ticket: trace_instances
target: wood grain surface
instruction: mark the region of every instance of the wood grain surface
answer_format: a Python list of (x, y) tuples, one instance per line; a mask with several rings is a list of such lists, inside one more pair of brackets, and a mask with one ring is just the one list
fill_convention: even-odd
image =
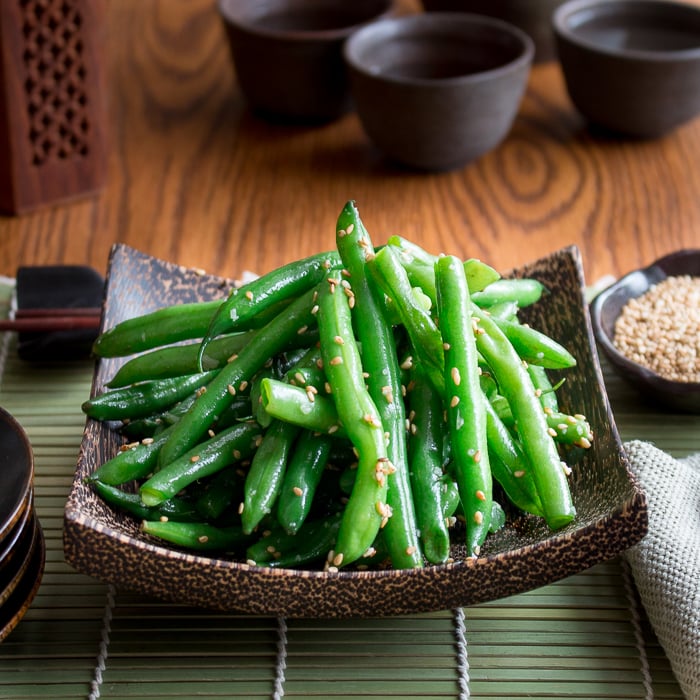
[(390, 166), (368, 142), (354, 113), (321, 127), (295, 127), (263, 122), (252, 115), (239, 91), (214, 0), (122, 0), (106, 4), (106, 34), (102, 43), (108, 98), (107, 183), (99, 196), (17, 217), (0, 217), (0, 274), (14, 276), (18, 265), (66, 263), (89, 264), (104, 273), (110, 246), (119, 241), (163, 259), (232, 277), (247, 269), (262, 272), (300, 256), (333, 247), (335, 220), (346, 199), (355, 198), (376, 244), (399, 232), (434, 250), (481, 258), (505, 270), (572, 243), (581, 247), (588, 282), (607, 274), (620, 274), (679, 248), (700, 246), (700, 118), (658, 141), (626, 141), (600, 137), (588, 129), (568, 98), (557, 62), (535, 66), (518, 116), (507, 139), (495, 150), (459, 171), (437, 174), (416, 173)]

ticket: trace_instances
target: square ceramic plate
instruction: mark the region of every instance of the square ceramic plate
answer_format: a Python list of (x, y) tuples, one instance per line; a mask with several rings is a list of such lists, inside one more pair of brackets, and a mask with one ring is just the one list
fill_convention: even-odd
[[(562, 408), (587, 415), (596, 436), (592, 447), (576, 462), (570, 484), (578, 514), (571, 526), (553, 534), (537, 517), (513, 516), (502, 530), (488, 538), (479, 559), (414, 570), (349, 571), (331, 572), (270, 569), (230, 560), (187, 553), (143, 536), (136, 520), (114, 511), (97, 497), (83, 479), (115, 451), (121, 440), (107, 425), (87, 421), (72, 489), (65, 508), (64, 548), (67, 561), (78, 570), (120, 587), (172, 601), (215, 609), (271, 616), (306, 617), (370, 616), (408, 614), (464, 606), (519, 593), (557, 580), (614, 557), (640, 540), (647, 530), (646, 500), (632, 479), (606, 396), (585, 303), (582, 267), (577, 248), (568, 248), (515, 271), (514, 275), (540, 278), (550, 291), (525, 318), (563, 343), (576, 355), (578, 363), (560, 391)], [(119, 244), (112, 251), (106, 292), (103, 325), (105, 329), (124, 319), (167, 304), (225, 297), (228, 282), (157, 260)], [(117, 360), (100, 360), (97, 364), (92, 394), (100, 392), (117, 367)]]

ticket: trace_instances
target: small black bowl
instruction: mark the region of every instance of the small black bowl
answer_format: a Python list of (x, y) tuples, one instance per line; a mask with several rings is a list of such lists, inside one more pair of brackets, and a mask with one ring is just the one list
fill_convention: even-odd
[(606, 356), (620, 375), (651, 400), (658, 400), (670, 408), (690, 413), (700, 413), (700, 383), (675, 381), (664, 378), (645, 367), (629, 359), (618, 350), (613, 341), (615, 323), (627, 302), (644, 294), (652, 287), (668, 277), (685, 275), (700, 276), (700, 249), (688, 249), (669, 254), (646, 267), (629, 273), (596, 296), (591, 305), (591, 319), (596, 340)]

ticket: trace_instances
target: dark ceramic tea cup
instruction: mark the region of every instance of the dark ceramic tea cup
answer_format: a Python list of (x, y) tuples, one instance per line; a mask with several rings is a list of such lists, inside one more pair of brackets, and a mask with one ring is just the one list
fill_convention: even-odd
[(570, 97), (580, 112), (594, 125), (616, 133), (637, 137), (657, 137), (669, 132), (700, 114), (700, 7), (686, 3), (661, 0), (570, 0), (556, 11), (553, 18), (559, 56)]
[(350, 109), (351, 103), (342, 55), (343, 43), (352, 32), (367, 23), (392, 12), (392, 0), (266, 0), (219, 0), (218, 7), (225, 26), (239, 86), (253, 111), (262, 116), (276, 120), (311, 122), (333, 120)]
[(510, 24), (487, 17), (458, 13), (424, 13), (378, 21), (356, 32), (345, 45), (345, 57), (349, 70), (351, 88), (359, 117), (370, 140), (392, 160), (422, 170), (451, 170), (474, 160), (500, 143), (510, 130), (526, 86), (534, 51), (532, 40), (523, 32)]

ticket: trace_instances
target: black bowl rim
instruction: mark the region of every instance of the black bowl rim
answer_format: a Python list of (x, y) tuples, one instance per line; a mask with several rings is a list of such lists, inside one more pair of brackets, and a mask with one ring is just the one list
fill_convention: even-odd
[[(454, 12), (428, 12), (386, 18), (375, 21), (359, 29), (348, 38), (343, 47), (343, 53), (346, 64), (351, 68), (370, 78), (390, 84), (399, 84), (409, 86), (433, 88), (437, 86), (452, 86), (474, 84), (517, 71), (532, 64), (535, 51), (534, 41), (523, 31), (508, 21), (471, 13)], [(436, 79), (418, 78), (410, 78), (373, 71), (364, 62), (359, 61), (355, 53), (357, 44), (366, 39), (368, 34), (392, 28), (394, 33), (415, 34), (437, 27), (457, 28), (461, 25), (472, 27), (489, 27), (518, 40), (522, 44), (522, 49), (516, 58), (495, 68), (468, 74)]]
[(673, 275), (692, 274), (684, 271), (684, 263), (688, 260), (700, 261), (700, 249), (682, 249), (661, 257), (647, 266), (629, 272), (597, 295), (591, 303), (591, 319), (595, 336), (608, 358), (626, 375), (635, 377), (653, 389), (667, 396), (674, 394), (682, 394), (686, 395), (700, 393), (700, 382), (681, 382), (667, 379), (628, 358), (618, 350), (603, 326), (601, 318), (604, 305), (609, 298), (618, 291), (627, 287), (632, 279), (642, 277), (649, 283), (649, 287)]
[(559, 39), (583, 49), (613, 58), (636, 60), (662, 64), (671, 62), (700, 60), (700, 40), (697, 48), (662, 51), (653, 51), (634, 49), (612, 49), (593, 41), (582, 38), (579, 33), (571, 29), (569, 21), (575, 14), (588, 10), (593, 13), (598, 7), (608, 12), (616, 6), (620, 12), (626, 7), (638, 8), (644, 5), (675, 12), (685, 12), (696, 15), (700, 18), (700, 7), (684, 2), (677, 2), (673, 0), (611, 0), (569, 0), (554, 11), (552, 18), (553, 30)]
[[(271, 29), (261, 24), (252, 23), (233, 16), (229, 9), (229, 5), (236, 0), (217, 0), (217, 9), (222, 20), (228, 25), (248, 34), (257, 36), (262, 39), (269, 39), (278, 41), (303, 42), (309, 43), (318, 42), (342, 42), (351, 34), (364, 26), (390, 14), (394, 11), (394, 0), (384, 0), (384, 8), (380, 12), (354, 24), (344, 26), (332, 29), (320, 30), (311, 29), (307, 30), (279, 30)], [(339, 0), (338, 7), (347, 6), (346, 0)]]
[(23, 476), (19, 490), (7, 512), (0, 513), (0, 543), (11, 530), (27, 506), (31, 495), (34, 472), (34, 460), (32, 447), (26, 432), (18, 420), (5, 409), (0, 406), (0, 423), (8, 430), (14, 432), (22, 446), (23, 455), (21, 468), (18, 462), (14, 462), (14, 468), (23, 469)]

